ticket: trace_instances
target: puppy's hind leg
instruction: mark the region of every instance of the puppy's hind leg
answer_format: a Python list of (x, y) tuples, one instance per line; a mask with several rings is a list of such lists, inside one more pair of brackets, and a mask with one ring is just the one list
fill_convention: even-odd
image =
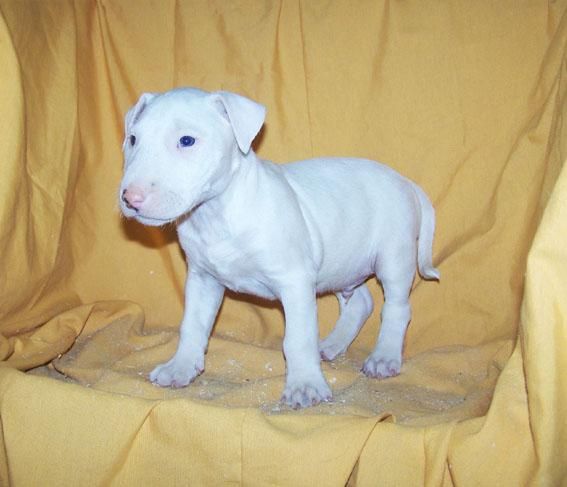
[(344, 353), (355, 338), (373, 310), (373, 302), (372, 297), (366, 285), (362, 284), (350, 292), (337, 292), (336, 296), (339, 302), (340, 310), (339, 318), (332, 332), (324, 339), (319, 344), (319, 350), (322, 359), (330, 361), (339, 355)]
[(381, 314), (381, 325), (377, 342), (373, 351), (365, 361), (362, 370), (369, 377), (383, 378), (398, 375), (401, 369), (403, 344), (407, 328), (411, 318), (411, 310), (409, 297), (416, 269), (416, 250), (413, 246), (405, 247), (399, 248), (388, 254), (382, 256), (382, 267), (376, 271), (377, 276), (381, 283), (384, 291), (384, 303)]

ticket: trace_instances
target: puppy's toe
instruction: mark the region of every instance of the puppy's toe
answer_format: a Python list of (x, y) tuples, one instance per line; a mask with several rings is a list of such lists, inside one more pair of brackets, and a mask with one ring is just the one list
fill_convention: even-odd
[(372, 355), (366, 359), (362, 368), (362, 372), (369, 377), (376, 378), (387, 378), (399, 375), (401, 368), (401, 360), (395, 358), (377, 357)]
[(324, 379), (317, 381), (294, 381), (287, 384), (282, 397), (283, 402), (295, 409), (313, 406), (323, 402), (329, 402), (332, 398), (332, 394), (330, 389)]
[(185, 387), (197, 377), (203, 370), (193, 365), (180, 363), (174, 359), (173, 359), (168, 362), (158, 366), (150, 373), (149, 377), (150, 381), (159, 386), (164, 387), (172, 387), (176, 388)]

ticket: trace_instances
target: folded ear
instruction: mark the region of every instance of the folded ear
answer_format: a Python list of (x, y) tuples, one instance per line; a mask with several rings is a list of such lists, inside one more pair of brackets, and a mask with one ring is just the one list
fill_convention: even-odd
[(150, 101), (157, 96), (157, 93), (143, 93), (138, 100), (135, 105), (130, 108), (125, 116), (124, 140), (123, 145), (123, 150), (129, 135), (132, 126), (139, 117)]
[(262, 105), (252, 100), (240, 95), (224, 91), (217, 91), (212, 94), (215, 103), (220, 112), (230, 122), (237, 143), (242, 153), (246, 154), (249, 152), (252, 142), (260, 130), (265, 120), (266, 108)]

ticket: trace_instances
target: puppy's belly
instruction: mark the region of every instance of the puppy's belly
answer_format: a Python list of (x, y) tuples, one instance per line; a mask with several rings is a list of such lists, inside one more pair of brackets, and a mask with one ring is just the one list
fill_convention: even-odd
[[(371, 269), (365, 266), (350, 272), (344, 268), (342, 273), (336, 271), (331, 274), (327, 273), (318, 276), (316, 284), (316, 294), (325, 294), (330, 292), (347, 291), (354, 289), (368, 279), (373, 273)], [(274, 284), (265, 282), (257, 276), (255, 277), (243, 273), (236, 279), (232, 273), (231, 277), (225, 276), (215, 275), (215, 278), (225, 287), (235, 292), (256, 296), (268, 300), (274, 300), (278, 299), (278, 289), (273, 288)]]
[(360, 270), (360, 271), (353, 273), (344, 272), (331, 275), (322, 276), (318, 279), (316, 287), (317, 294), (323, 294), (331, 292), (348, 291), (352, 290), (367, 280), (374, 273), (369, 269), (365, 271)]
[(243, 277), (237, 280), (233, 279), (228, 279), (218, 278), (220, 283), (227, 288), (235, 292), (256, 296), (268, 300), (275, 300), (278, 298), (271, 289), (267, 285), (256, 279)]
[[(317, 292), (320, 294), (331, 292), (336, 292), (354, 288), (361, 284), (374, 274), (374, 269), (376, 261), (376, 253), (374, 249), (367, 247), (349, 248), (347, 247), (341, 248), (337, 245), (327, 247), (324, 253), (324, 257), (319, 267), (317, 275)], [(336, 240), (340, 243), (340, 238)]]
[[(259, 281), (252, 279), (242, 279), (237, 282), (219, 280), (225, 287), (235, 292), (254, 296), (269, 300), (277, 300), (278, 298), (275, 292)], [(320, 295), (329, 293), (342, 291), (349, 292), (360, 285), (368, 279), (371, 274), (366, 275), (346, 277), (340, 280), (335, 280), (318, 282), (316, 286), (316, 293)]]

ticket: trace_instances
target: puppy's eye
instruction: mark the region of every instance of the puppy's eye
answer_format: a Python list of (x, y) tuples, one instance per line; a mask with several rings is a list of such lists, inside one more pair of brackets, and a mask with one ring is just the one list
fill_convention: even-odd
[(134, 146), (136, 142), (136, 139), (135, 135), (130, 135), (129, 140), (131, 146)]
[(182, 136), (179, 140), (179, 146), (182, 147), (189, 147), (195, 144), (195, 138), (191, 136), (185, 135), (186, 136)]

